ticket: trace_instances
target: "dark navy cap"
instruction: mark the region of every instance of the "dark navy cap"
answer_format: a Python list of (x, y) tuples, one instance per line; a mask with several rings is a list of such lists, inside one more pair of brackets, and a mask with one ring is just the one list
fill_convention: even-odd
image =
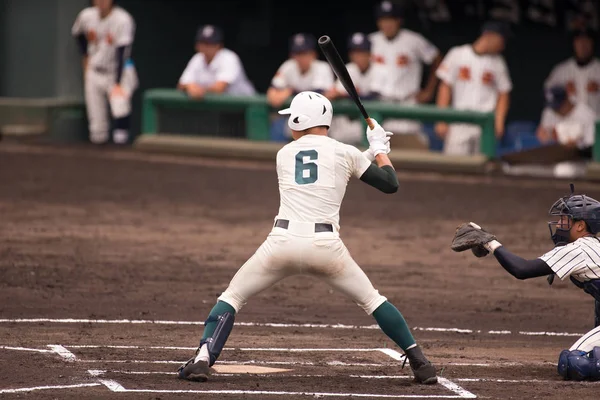
[(222, 31), (219, 27), (212, 25), (204, 25), (199, 27), (196, 36), (196, 42), (201, 42), (213, 44), (219, 44), (224, 42), (224, 36)]
[(487, 32), (493, 32), (499, 34), (506, 40), (507, 40), (513, 36), (508, 22), (500, 21), (488, 21), (483, 25), (482, 29), (482, 33)]
[(402, 18), (403, 16), (402, 8), (397, 4), (392, 1), (388, 0), (384, 0), (376, 6), (375, 15), (376, 19), (383, 18), (383, 17)]
[(299, 33), (292, 36), (290, 40), (290, 53), (295, 54), (310, 51), (316, 50), (317, 43), (315, 38), (312, 34), (304, 33)]
[(371, 48), (371, 43), (368, 37), (363, 33), (358, 32), (351, 35), (348, 40), (348, 46), (347, 44), (348, 51), (363, 51), (370, 52)]
[(545, 90), (545, 96), (546, 106), (551, 108), (555, 110), (559, 108), (568, 97), (565, 87), (561, 86), (554, 86)]

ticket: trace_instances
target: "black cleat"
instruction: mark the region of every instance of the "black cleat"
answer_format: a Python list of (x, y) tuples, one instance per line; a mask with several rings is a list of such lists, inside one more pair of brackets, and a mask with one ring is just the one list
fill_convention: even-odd
[(197, 382), (206, 382), (211, 372), (211, 368), (209, 366), (207, 361), (201, 360), (194, 362), (195, 356), (178, 368), (178, 378)]
[(427, 359), (422, 352), (419, 346), (417, 346), (406, 351), (406, 357), (409, 362), (414, 375), (414, 381), (421, 384), (436, 384), (438, 381), (435, 368)]
[(423, 364), (415, 369), (411, 367), (413, 371), (414, 377), (414, 381), (421, 384), (436, 384), (438, 381), (435, 368), (429, 361), (427, 364)]

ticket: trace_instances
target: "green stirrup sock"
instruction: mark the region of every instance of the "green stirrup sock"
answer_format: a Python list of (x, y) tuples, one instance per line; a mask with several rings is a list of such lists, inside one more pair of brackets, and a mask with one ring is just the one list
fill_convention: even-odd
[[(218, 301), (211, 311), (208, 317), (212, 316), (216, 317), (226, 312), (230, 312), (231, 314), (235, 315), (235, 310), (232, 306), (227, 303), (222, 301)], [(203, 333), (202, 340), (210, 338), (213, 334), (216, 328), (218, 321), (214, 320), (209, 322), (205, 324), (204, 332)]]
[(414, 346), (416, 342), (412, 335), (408, 326), (403, 316), (394, 305), (387, 301), (386, 301), (373, 312), (373, 316), (384, 333), (391, 339), (401, 348), (405, 351), (409, 347)]

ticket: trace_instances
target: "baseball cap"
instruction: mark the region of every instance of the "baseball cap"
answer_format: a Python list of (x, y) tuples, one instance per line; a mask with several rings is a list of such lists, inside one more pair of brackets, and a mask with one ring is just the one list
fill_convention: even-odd
[(199, 27), (196, 36), (196, 42), (201, 42), (215, 44), (223, 43), (224, 37), (222, 30), (218, 27), (214, 25), (203, 25)]
[(558, 86), (553, 86), (545, 90), (545, 100), (546, 106), (551, 108), (555, 110), (559, 108), (568, 97), (565, 86), (560, 86), (556, 85)]
[(376, 6), (375, 15), (376, 19), (387, 17), (399, 18), (403, 17), (403, 13), (401, 7), (397, 4), (392, 1), (388, 0), (384, 0)]
[(307, 33), (297, 33), (291, 37), (290, 42), (290, 53), (295, 54), (313, 50), (317, 49), (316, 48), (316, 41), (315, 37), (311, 34)]
[(499, 34), (506, 40), (507, 40), (513, 36), (508, 22), (494, 20), (488, 21), (483, 25), (482, 29), (482, 33), (487, 32), (493, 32)]
[(365, 51), (369, 52), (371, 49), (371, 43), (367, 36), (364, 33), (358, 32), (351, 35), (348, 40), (348, 51)]
[(297, 94), (292, 100), (289, 108), (277, 112), (282, 115), (290, 115), (287, 123), (291, 130), (300, 131), (317, 126), (331, 126), (333, 114), (333, 108), (331, 102), (324, 96), (318, 93), (310, 91), (304, 91)]

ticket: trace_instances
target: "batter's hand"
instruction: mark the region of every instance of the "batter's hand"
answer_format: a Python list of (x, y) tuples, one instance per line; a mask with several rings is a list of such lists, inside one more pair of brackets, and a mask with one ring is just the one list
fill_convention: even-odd
[(375, 158), (379, 154), (388, 154), (390, 149), (389, 144), (390, 137), (394, 134), (391, 132), (386, 132), (379, 124), (375, 119), (371, 118), (371, 121), (373, 125), (373, 129), (367, 127), (366, 133), (367, 139), (369, 143), (369, 149)]

